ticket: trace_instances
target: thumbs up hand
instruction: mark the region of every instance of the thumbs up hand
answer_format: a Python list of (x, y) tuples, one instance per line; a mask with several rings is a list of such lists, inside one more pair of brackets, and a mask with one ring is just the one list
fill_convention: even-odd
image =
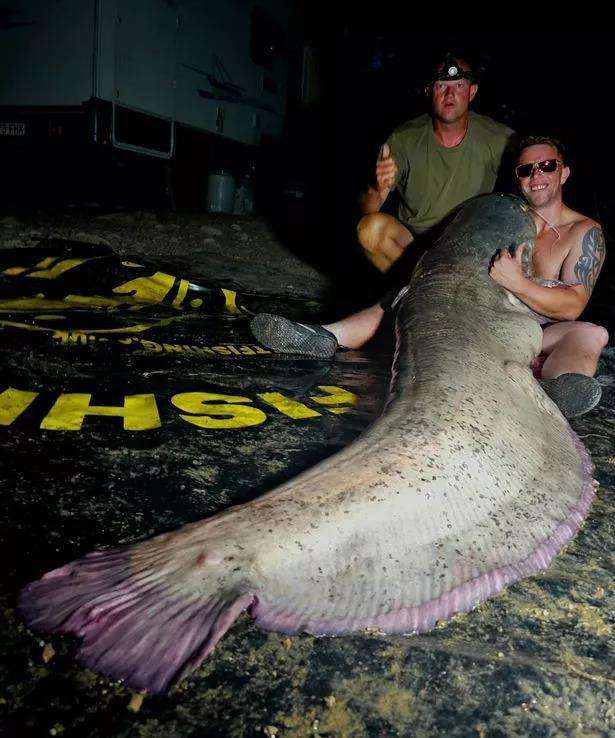
[(376, 166), (375, 179), (378, 192), (383, 193), (393, 188), (397, 171), (397, 167), (394, 160), (391, 155), (389, 146), (385, 143), (381, 148)]

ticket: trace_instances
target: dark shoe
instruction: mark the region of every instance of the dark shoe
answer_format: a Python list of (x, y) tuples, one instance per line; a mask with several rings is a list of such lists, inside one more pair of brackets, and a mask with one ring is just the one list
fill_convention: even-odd
[(595, 378), (576, 373), (566, 373), (552, 379), (543, 379), (539, 382), (544, 391), (555, 403), (567, 419), (583, 415), (595, 407), (600, 402), (602, 391), (601, 386)]
[(318, 325), (307, 325), (292, 321), (280, 316), (264, 313), (255, 316), (249, 324), (253, 335), (263, 346), (278, 353), (294, 354), (321, 359), (329, 359), (333, 357), (338, 347), (338, 341), (332, 333)]

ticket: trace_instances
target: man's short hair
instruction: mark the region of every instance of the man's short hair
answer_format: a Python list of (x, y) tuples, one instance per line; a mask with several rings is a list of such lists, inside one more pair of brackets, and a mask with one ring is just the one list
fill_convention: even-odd
[(564, 147), (560, 141), (554, 137), (548, 136), (541, 136), (531, 135), (525, 137), (520, 141), (517, 149), (516, 160), (518, 160), (523, 150), (529, 147), (537, 145), (547, 145), (555, 149), (558, 154), (560, 159), (564, 162), (565, 152)]

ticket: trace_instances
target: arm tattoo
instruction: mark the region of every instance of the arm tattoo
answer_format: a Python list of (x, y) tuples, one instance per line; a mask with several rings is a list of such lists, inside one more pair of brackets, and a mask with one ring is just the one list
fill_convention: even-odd
[(578, 259), (574, 269), (575, 274), (580, 283), (584, 286), (586, 292), (589, 298), (591, 294), (600, 271), (605, 257), (605, 244), (603, 232), (600, 227), (594, 226), (587, 231), (583, 238), (582, 245), (582, 253)]

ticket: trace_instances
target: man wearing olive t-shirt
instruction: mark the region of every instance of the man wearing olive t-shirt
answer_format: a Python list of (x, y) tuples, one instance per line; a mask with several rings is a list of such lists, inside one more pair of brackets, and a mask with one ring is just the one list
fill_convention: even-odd
[[(393, 132), (383, 147), (376, 167), (375, 186), (369, 188), (360, 200), (364, 215), (358, 226), (359, 240), (369, 260), (384, 273), (417, 236), (429, 230), (468, 198), (493, 191), (503, 155), (513, 133), (511, 129), (487, 117), (470, 111), (469, 106), (478, 91), (478, 86), (468, 64), (449, 56), (437, 72), (428, 90), (431, 95), (432, 113), (422, 115), (405, 123)], [(398, 218), (379, 212), (394, 187), (399, 197)]]
[[(359, 241), (369, 260), (382, 272), (386, 272), (416, 238), (438, 223), (468, 198), (493, 191), (501, 159), (514, 131), (484, 116), (469, 111), (469, 106), (479, 89), (476, 79), (467, 63), (448, 54), (436, 71), (426, 91), (430, 94), (432, 112), (409, 121), (394, 131), (382, 148), (376, 167), (375, 182), (361, 197), (360, 202), (364, 214), (358, 225)], [(332, 357), (338, 347), (359, 348), (374, 335), (391, 300), (384, 301), (327, 326), (308, 326), (268, 314), (256, 315), (251, 324), (253, 335), (264, 345), (278, 352), (323, 358)], [(400, 201), (397, 218), (379, 211), (394, 187), (398, 191)]]

